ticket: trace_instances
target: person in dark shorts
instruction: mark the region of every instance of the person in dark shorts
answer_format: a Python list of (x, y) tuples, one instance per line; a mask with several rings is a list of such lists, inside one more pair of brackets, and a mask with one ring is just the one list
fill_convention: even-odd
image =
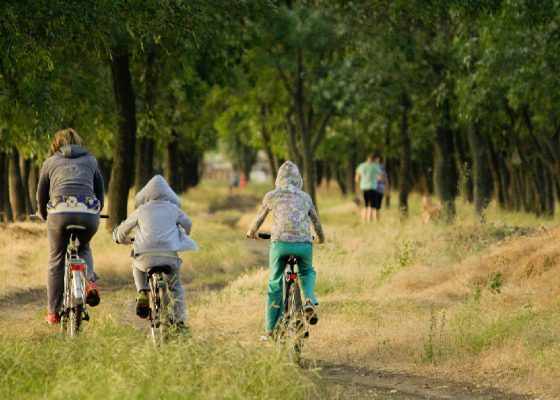
[(377, 181), (380, 170), (379, 165), (373, 161), (376, 157), (372, 152), (368, 157), (366, 161), (362, 163), (356, 168), (355, 181), (363, 192), (364, 200), (364, 208), (362, 212), (362, 222), (371, 224), (373, 212), (373, 203), (375, 194), (375, 190), (377, 187)]
[(388, 184), (386, 171), (384, 167), (380, 156), (375, 156), (374, 162), (379, 166), (380, 172), (377, 179), (377, 186), (374, 191), (373, 198), (373, 208), (375, 209), (375, 213), (373, 215), (373, 219), (377, 221), (380, 219), (380, 211), (384, 194), (387, 188)]

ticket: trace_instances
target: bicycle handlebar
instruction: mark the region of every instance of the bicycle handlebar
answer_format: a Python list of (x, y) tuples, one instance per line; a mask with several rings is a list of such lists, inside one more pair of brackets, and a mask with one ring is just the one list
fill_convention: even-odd
[[(272, 234), (268, 233), (259, 232), (257, 235), (259, 239), (269, 240), (271, 239), (271, 235)], [(315, 240), (315, 238), (316, 237), (312, 236), (312, 240)]]
[[(41, 218), (36, 214), (31, 214), (30, 213), (29, 218), (31, 221), (36, 220), (41, 220)], [(103, 219), (108, 219), (110, 216), (106, 214), (99, 214), (99, 217)]]

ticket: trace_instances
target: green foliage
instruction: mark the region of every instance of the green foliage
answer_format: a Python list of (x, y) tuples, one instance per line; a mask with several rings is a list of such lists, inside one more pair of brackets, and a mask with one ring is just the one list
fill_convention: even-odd
[[(440, 357), (442, 356), (444, 347), (445, 347), (444, 340), (446, 324), (446, 319), (445, 310), (438, 314), (432, 306), (430, 313), (430, 321), (427, 341), (424, 345), (422, 356), (420, 360), (423, 363), (435, 364)], [(441, 313), (441, 317), (437, 315)]]
[(488, 281), (488, 286), (491, 292), (496, 294), (500, 294), (501, 293), (501, 289), (503, 285), (503, 280), (504, 280), (503, 276), (501, 272), (497, 272), (491, 276)]

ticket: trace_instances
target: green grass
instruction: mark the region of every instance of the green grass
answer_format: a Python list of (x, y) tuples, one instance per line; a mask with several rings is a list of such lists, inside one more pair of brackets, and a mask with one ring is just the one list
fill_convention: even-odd
[(0, 323), (3, 332), (0, 336), (0, 398), (51, 399), (79, 398), (84, 399), (146, 399), (155, 398), (178, 399), (303, 399), (324, 398), (327, 394), (316, 387), (312, 382), (313, 372), (303, 372), (299, 367), (287, 362), (287, 355), (276, 352), (275, 347), (244, 345), (212, 333), (198, 332), (191, 336), (178, 336), (159, 348), (155, 348), (145, 331), (135, 329), (118, 321), (119, 310), (115, 308), (108, 313), (97, 315), (88, 323), (80, 336), (73, 339), (61, 335), (56, 327), (48, 330), (34, 323), (25, 335), (11, 329), (6, 320)]

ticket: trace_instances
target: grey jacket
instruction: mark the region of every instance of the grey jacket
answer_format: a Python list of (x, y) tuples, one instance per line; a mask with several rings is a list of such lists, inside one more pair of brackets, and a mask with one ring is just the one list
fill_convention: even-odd
[(115, 240), (120, 243), (125, 243), (132, 230), (136, 227), (136, 232), (133, 246), (135, 255), (147, 253), (166, 253), (198, 249), (197, 244), (188, 236), (191, 231), (192, 223), (190, 219), (180, 208), (181, 204), (179, 198), (173, 191), (162, 176), (156, 174), (135, 197), (136, 210), (123, 222), (116, 228), (113, 234)]
[(102, 176), (99, 170), (98, 163), (94, 156), (80, 146), (74, 145), (68, 145), (60, 148), (58, 152), (46, 160), (42, 167), (38, 183), (36, 198), (37, 198), (38, 213), (45, 219), (47, 215), (47, 205), (49, 201), (56, 196), (79, 196), (79, 195), (96, 197), (101, 204), (101, 209), (103, 208), (104, 196), (104, 188)]

